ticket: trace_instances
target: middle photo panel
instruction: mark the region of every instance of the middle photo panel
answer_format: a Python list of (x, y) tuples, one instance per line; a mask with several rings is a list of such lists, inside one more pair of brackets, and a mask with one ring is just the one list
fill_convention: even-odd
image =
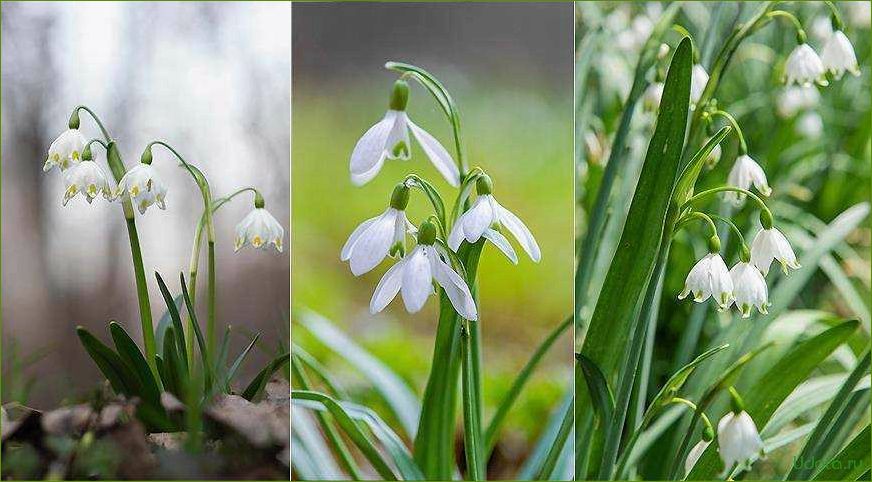
[(306, 3), (293, 5), (292, 198), (292, 479), (566, 480), (572, 478), (574, 454), (572, 434), (574, 218), (573, 123), (573, 4), (468, 4)]

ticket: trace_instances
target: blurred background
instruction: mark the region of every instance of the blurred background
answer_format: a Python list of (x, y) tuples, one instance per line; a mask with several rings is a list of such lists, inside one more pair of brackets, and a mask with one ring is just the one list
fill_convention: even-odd
[[(352, 185), (349, 178), (349, 158), (357, 139), (386, 113), (391, 85), (398, 75), (382, 68), (388, 59), (411, 63), (426, 69), (440, 79), (454, 97), (462, 118), (463, 134), (470, 166), (482, 166), (493, 178), (496, 198), (525, 221), (542, 247), (542, 262), (537, 265), (521, 252), (517, 267), (490, 246), (484, 252), (479, 270), (484, 362), (485, 415), (488, 419), (516, 375), (546, 334), (572, 313), (573, 240), (572, 99), (572, 5), (555, 3), (324, 4), (302, 3), (293, 6), (293, 187), (293, 287), (293, 309), (306, 308), (322, 313), (401, 376), (420, 397), (429, 371), (436, 326), (437, 298), (430, 299), (421, 314), (407, 315), (399, 297), (378, 316), (369, 315), (368, 304), (374, 288), (392, 260), (357, 279), (339, 258), (341, 246), (359, 223), (384, 211), (394, 184), (413, 171), (432, 182), (449, 204), (457, 193), (444, 181), (416, 144), (410, 162), (387, 162), (378, 177), (361, 188)], [(514, 458), (526, 452), (571, 382), (572, 356), (570, 334), (558, 343), (519, 400), (506, 427), (503, 447)], [(408, 111), (410, 117), (454, 153), (450, 126), (429, 93), (413, 82)], [(354, 369), (332, 355), (297, 324), (293, 326), (293, 340), (341, 375), (357, 400), (373, 400)], [(427, 201), (414, 191), (409, 216), (417, 225), (427, 213)]]
[[(868, 216), (817, 265), (803, 261), (803, 255), (812, 250), (822, 228), (851, 207), (869, 202), (872, 165), (870, 161), (870, 2), (835, 2), (846, 24), (844, 31), (853, 45), (861, 70), (861, 76), (846, 75), (828, 86), (801, 91), (783, 86), (784, 61), (796, 45), (795, 30), (786, 23), (774, 22), (742, 42), (716, 91), (717, 106), (733, 115), (741, 126), (752, 156), (764, 169), (774, 193), (766, 202), (774, 211), (779, 225), (793, 245), (802, 265), (815, 273), (784, 306), (775, 306), (786, 311), (768, 329), (763, 340), (784, 343), (821, 327), (802, 321), (802, 316), (859, 319), (863, 327), (855, 346), (862, 348), (870, 336), (870, 233)], [(669, 2), (576, 2), (577, 62), (590, 58), (590, 71), (584, 83), (577, 86), (578, 206), (576, 228), (583, 234), (632, 82), (640, 51)], [(649, 401), (669, 376), (708, 346), (731, 323), (760, 323), (762, 317), (755, 315), (749, 320), (716, 312), (713, 303), (698, 304), (676, 299), (693, 264), (706, 252), (703, 228), (693, 227), (676, 235), (667, 265), (650, 373), (645, 381)], [(701, 65), (708, 71), (734, 25), (749, 18), (764, 2), (683, 2), (673, 23), (686, 28), (699, 48)], [(656, 112), (639, 102), (632, 118), (625, 169), (613, 188), (613, 209), (626, 211), (653, 131)], [(641, 463), (639, 477), (643, 480), (667, 479), (667, 469), (686, 426), (673, 425), (654, 444)], [(809, 44), (819, 53), (832, 30), (829, 11), (823, 2), (793, 2), (782, 7), (797, 16), (808, 34)], [(720, 161), (705, 167), (696, 186), (697, 193), (724, 184), (737, 156), (738, 144), (732, 134), (723, 141)], [(796, 442), (754, 464), (753, 471), (742, 476), (749, 479), (780, 479), (802, 445)], [(605, 229), (590, 291), (602, 284), (622, 229), (622, 222), (611, 221)], [(734, 211), (721, 207), (720, 215), (731, 215), (750, 243), (759, 226), (755, 209), (747, 208)], [(815, 376), (836, 374), (853, 365), (853, 353), (840, 360), (830, 360)], [(762, 357), (745, 374), (758, 373), (777, 358)], [(728, 263), (737, 258), (735, 236), (725, 248)], [(783, 275), (774, 266), (769, 274), (770, 292)], [(673, 30), (664, 40), (674, 48), (681, 36)], [(798, 420), (815, 420), (821, 411), (812, 409)], [(588, 321), (593, 304), (581, 308), (582, 321)], [(701, 375), (689, 385), (704, 387)], [(653, 70), (646, 79), (654, 81)]]
[[(83, 325), (107, 341), (106, 322), (117, 318), (142, 345), (129, 245), (120, 205), (99, 198), (89, 205), (79, 196), (62, 208), (63, 179), (59, 171), (41, 172), (48, 146), (66, 127), (71, 110), (78, 104), (88, 105), (99, 115), (117, 141), (127, 166), (137, 162), (145, 143), (157, 139), (165, 140), (205, 172), (217, 197), (245, 185), (261, 188), (271, 213), (289, 229), (289, 195), (290, 5), (282, 3), (132, 2), (15, 2), (2, 4), (2, 302), (3, 402), (20, 401), (41, 409), (91, 392), (102, 378), (75, 336), (75, 325)], [(244, 334), (260, 331), (271, 348), (286, 329), (289, 294), (289, 254), (248, 250), (233, 254), (234, 227), (252, 207), (251, 197), (243, 194), (221, 210), (216, 217), (218, 284), (218, 330), (231, 323), (239, 335), (232, 339), (237, 352), (246, 341)], [(157, 147), (154, 164), (169, 188), (166, 212), (153, 207), (137, 219), (155, 324), (166, 308), (152, 274), (159, 270), (173, 291), (178, 291), (178, 272), (187, 271), (195, 225), (203, 209), (196, 186), (169, 153)], [(82, 132), (90, 138), (99, 134), (96, 125), (82, 112)], [(256, 353), (244, 366), (246, 380), (267, 355)], [(206, 260), (201, 261), (200, 299), (204, 299)], [(105, 151), (95, 146), (95, 160), (105, 168)]]

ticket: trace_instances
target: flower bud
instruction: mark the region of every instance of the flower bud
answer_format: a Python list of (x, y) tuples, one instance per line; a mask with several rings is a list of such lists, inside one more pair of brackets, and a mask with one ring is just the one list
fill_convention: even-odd
[(74, 109), (70, 117), (68, 124), (69, 129), (78, 129), (80, 125), (80, 120), (78, 112), (80, 110), (77, 108), (75, 109)]
[(719, 253), (721, 247), (721, 243), (718, 236), (715, 234), (709, 238), (708, 242), (709, 252), (712, 253)]
[(153, 157), (151, 146), (150, 145), (146, 147), (141, 156), (141, 163), (149, 165), (152, 163)]
[(493, 190), (493, 184), (491, 178), (487, 174), (483, 174), (476, 180), (476, 187), (477, 193), (479, 196), (492, 194)]
[(260, 208), (265, 208), (265, 201), (263, 197), (259, 191), (255, 191), (254, 204), (255, 208), (261, 209)]
[(705, 424), (702, 431), (702, 439), (707, 442), (713, 441), (714, 437), (714, 431), (712, 426), (708, 424)]
[(395, 187), (392, 193), (390, 201), (390, 207), (400, 211), (404, 211), (408, 204), (410, 196), (410, 189), (403, 183), (398, 183)]
[(768, 230), (772, 229), (774, 222), (770, 211), (763, 209), (760, 214), (760, 222), (763, 228)]
[(87, 144), (84, 148), (82, 152), (82, 160), (89, 161), (93, 159), (93, 156), (90, 144)]
[(390, 100), (389, 109), (396, 111), (405, 111), (409, 96), (409, 85), (405, 80), (399, 79), (394, 84)]
[(424, 221), (420, 225), (417, 238), (418, 244), (425, 245), (432, 245), (435, 243), (437, 232), (436, 226), (432, 222), (428, 221)]
[(731, 397), (731, 411), (737, 415), (745, 410), (744, 403), (741, 397), (732, 385), (729, 390)]

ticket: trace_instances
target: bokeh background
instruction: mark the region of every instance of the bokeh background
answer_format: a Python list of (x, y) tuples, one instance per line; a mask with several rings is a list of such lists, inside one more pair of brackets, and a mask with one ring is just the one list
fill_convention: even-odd
[[(79, 197), (62, 207), (63, 184), (59, 171), (41, 172), (49, 143), (66, 127), (72, 107), (84, 103), (94, 109), (117, 140), (128, 167), (135, 163), (148, 140), (164, 139), (205, 172), (217, 197), (244, 185), (255, 185), (263, 191), (268, 208), (287, 229), (289, 225), (290, 73), (290, 5), (284, 3), (130, 2), (3, 2), (2, 11), (2, 283), (3, 402), (17, 400), (42, 409), (88, 394), (102, 378), (75, 336), (74, 327), (82, 324), (107, 341), (106, 322), (117, 318), (138, 341), (141, 334), (128, 240), (120, 205), (97, 198), (91, 206)], [(252, 208), (250, 196), (239, 196), (217, 215), (218, 331), (230, 322), (239, 334), (232, 339), (237, 351), (246, 341), (243, 335), (260, 330), (271, 348), (284, 332), (289, 308), (289, 253), (245, 251), (233, 254), (234, 225)], [(166, 212), (153, 207), (137, 219), (155, 324), (165, 308), (152, 273), (160, 271), (173, 290), (178, 290), (178, 272), (187, 270), (195, 224), (202, 210), (202, 200), (189, 176), (166, 151), (156, 147), (154, 164), (169, 187)], [(266, 355), (255, 353), (243, 367), (247, 380)], [(88, 137), (100, 134), (90, 118), (82, 112), (82, 130)], [(205, 247), (201, 267), (200, 300), (205, 290)], [(95, 159), (105, 167), (105, 152), (95, 146)]]
[[(573, 234), (572, 101), (572, 5), (567, 3), (314, 4), (300, 3), (293, 8), (293, 192), (293, 307), (311, 309), (325, 315), (402, 377), (420, 397), (429, 371), (436, 326), (437, 299), (431, 297), (421, 314), (407, 315), (399, 297), (378, 316), (369, 315), (368, 304), (377, 282), (391, 263), (387, 261), (371, 272), (356, 279), (339, 257), (340, 249), (356, 225), (385, 210), (394, 184), (413, 171), (434, 183), (449, 204), (456, 195), (415, 145), (410, 162), (388, 162), (375, 180), (359, 188), (350, 183), (348, 167), (349, 157), (358, 138), (384, 115), (395, 74), (382, 68), (387, 60), (405, 61), (425, 68), (443, 82), (458, 104), (470, 166), (482, 166), (493, 177), (497, 199), (525, 221), (542, 247), (542, 263), (536, 264), (523, 254), (517, 267), (491, 247), (485, 249), (479, 271), (483, 338), (485, 407), (487, 419), (520, 369), (546, 334), (572, 313)], [(510, 417), (503, 446), (514, 457), (522, 457), (571, 382), (572, 355), (571, 334), (566, 334), (534, 377)], [(413, 82), (408, 111), (411, 118), (454, 152), (450, 126), (429, 93)], [(304, 328), (292, 324), (292, 339), (341, 375), (358, 399), (368, 400), (365, 385), (352, 369), (309, 338)], [(426, 214), (427, 201), (415, 192), (409, 210), (411, 221), (418, 223)]]

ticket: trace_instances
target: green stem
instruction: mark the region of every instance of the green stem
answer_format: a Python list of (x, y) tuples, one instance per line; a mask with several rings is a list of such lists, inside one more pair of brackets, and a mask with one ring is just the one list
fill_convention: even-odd
[(706, 214), (702, 212), (696, 211), (692, 211), (692, 212), (685, 214), (677, 224), (676, 223), (675, 232), (677, 232), (685, 225), (691, 221), (695, 219), (700, 219), (707, 223), (710, 229), (711, 236), (718, 236), (717, 228), (713, 220)]
[(841, 14), (832, 1), (825, 1), (824, 4), (828, 7), (832, 14), (833, 28), (835, 30), (841, 31), (844, 27), (844, 23)]
[(786, 11), (780, 10), (776, 10), (768, 13), (766, 17), (771, 19), (780, 17), (789, 20), (796, 30), (797, 36), (797, 41), (800, 43), (805, 43), (807, 39), (805, 32), (799, 20), (792, 14)]
[(216, 314), (216, 281), (215, 258), (215, 243), (213, 239), (207, 242), (208, 258), (207, 291), (208, 302), (207, 321), (207, 344), (211, 352), (214, 349), (216, 340), (215, 326)]
[(111, 138), (107, 130), (104, 126), (100, 118), (88, 107), (84, 105), (78, 105), (72, 110), (75, 115), (78, 111), (83, 110), (87, 112), (92, 118), (98, 126), (101, 132), (107, 143), (111, 141)]
[(747, 263), (750, 258), (750, 252), (743, 235), (739, 229), (731, 219), (715, 214), (710, 214), (711, 217), (727, 225), (732, 232), (736, 235), (740, 243), (740, 257), (742, 261)]
[(768, 216), (772, 217), (771, 211), (760, 197), (747, 190), (733, 186), (721, 186), (704, 191), (703, 191), (693, 196), (686, 201), (682, 207), (682, 209), (692, 204), (692, 203), (704, 198), (720, 192), (734, 192), (746, 195), (754, 201)]
[(481, 425), (481, 413), (480, 388), (477, 382), (479, 375), (477, 371), (478, 365), (475, 361), (475, 352), (470, 331), (470, 324), (469, 320), (463, 320), (461, 332), (461, 368), (464, 429), (464, 446), (467, 465), (467, 476), (472, 480), (479, 481), (485, 479), (485, 462), (483, 456)]
[(721, 110), (716, 110), (711, 113), (712, 116), (718, 116), (722, 117), (727, 120), (729, 124), (733, 127), (738, 139), (740, 146), (739, 155), (746, 155), (748, 151), (747, 144), (743, 133), (736, 120), (732, 115), (725, 111)]

